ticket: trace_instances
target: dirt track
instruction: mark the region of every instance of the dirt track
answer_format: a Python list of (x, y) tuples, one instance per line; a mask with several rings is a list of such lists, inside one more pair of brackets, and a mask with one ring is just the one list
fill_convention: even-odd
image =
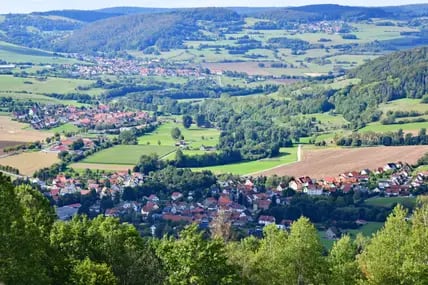
[(415, 163), (424, 153), (428, 152), (428, 146), (400, 146), (398, 147), (381, 147), (359, 148), (346, 149), (342, 148), (332, 149), (308, 150), (303, 149), (303, 156), (302, 161), (293, 164), (282, 166), (266, 171), (258, 173), (259, 174), (270, 176), (275, 174), (280, 175), (285, 175), (298, 177), (306, 175), (315, 178), (320, 178), (328, 176), (335, 176), (346, 171), (359, 170), (366, 168), (372, 169), (383, 166), (387, 163), (400, 161), (410, 163)]

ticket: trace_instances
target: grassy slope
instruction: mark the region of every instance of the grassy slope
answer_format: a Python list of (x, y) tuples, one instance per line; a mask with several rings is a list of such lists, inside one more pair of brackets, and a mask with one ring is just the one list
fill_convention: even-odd
[(281, 156), (269, 159), (265, 159), (254, 161), (237, 163), (218, 166), (207, 167), (197, 168), (193, 168), (194, 171), (210, 170), (216, 173), (230, 173), (243, 175), (255, 173), (275, 167), (285, 164), (292, 163), (297, 161), (297, 147), (290, 148), (281, 148)]

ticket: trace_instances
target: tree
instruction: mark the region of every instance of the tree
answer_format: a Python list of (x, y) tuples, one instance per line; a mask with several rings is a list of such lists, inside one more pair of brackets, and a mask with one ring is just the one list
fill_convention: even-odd
[(47, 199), (43, 195), (29, 187), (18, 187), (14, 188), (9, 179), (0, 173), (0, 283), (11, 284), (51, 284), (50, 269), (53, 264), (51, 258), (52, 251), (49, 247), (49, 234), (54, 218), (54, 214)]
[(345, 285), (350, 284), (356, 284), (358, 279), (361, 277), (361, 273), (359, 270), (358, 264), (356, 260), (357, 247), (352, 241), (350, 237), (346, 235), (334, 243), (332, 248), (328, 257), (328, 261), (330, 272), (329, 284)]
[(383, 229), (376, 233), (359, 258), (359, 264), (362, 272), (367, 280), (368, 284), (401, 284), (405, 279), (405, 272), (403, 272), (403, 264), (406, 254), (406, 248), (409, 241), (410, 232), (410, 228), (406, 221), (407, 211), (402, 206), (398, 205), (388, 218)]
[(307, 217), (302, 217), (292, 224), (290, 232), (285, 249), (285, 253), (287, 260), (286, 265), (284, 269), (286, 278), (286, 284), (320, 284), (324, 283), (325, 277), (325, 261), (322, 255), (323, 251), (323, 247), (320, 242), (317, 230)]
[(196, 125), (199, 127), (204, 127), (206, 124), (206, 116), (203, 114), (197, 114), (195, 117)]
[(198, 232), (197, 225), (194, 224), (189, 226), (180, 233), (180, 237), (177, 241), (170, 237), (162, 239), (157, 249), (158, 256), (162, 261), (167, 273), (167, 284), (198, 284), (202, 285), (219, 284), (234, 284), (239, 283), (236, 275), (232, 267), (227, 264), (227, 260), (224, 243), (220, 240), (216, 239), (212, 240), (206, 240), (202, 237), (202, 233)]
[(79, 150), (83, 148), (84, 146), (84, 144), (83, 139), (80, 138), (78, 139), (71, 144), (71, 148), (74, 150)]
[(181, 134), (181, 132), (179, 128), (178, 127), (174, 127), (171, 131), (171, 137), (176, 140), (180, 138)]
[(182, 117), (183, 125), (186, 129), (190, 128), (191, 125), (193, 120), (191, 116), (189, 115), (185, 115)]
[(211, 221), (210, 227), (212, 238), (216, 238), (221, 239), (224, 241), (228, 241), (231, 237), (231, 229), (230, 214), (227, 213), (223, 210), (219, 210), (216, 217)]
[(100, 264), (95, 263), (87, 258), (80, 262), (75, 265), (71, 274), (70, 283), (74, 285), (112, 285), (117, 284), (117, 281), (109, 266), (104, 263)]

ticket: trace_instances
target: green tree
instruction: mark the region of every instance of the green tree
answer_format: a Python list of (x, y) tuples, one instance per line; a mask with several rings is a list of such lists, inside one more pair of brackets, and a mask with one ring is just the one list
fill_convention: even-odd
[(353, 243), (350, 237), (346, 235), (334, 243), (332, 248), (328, 257), (328, 261), (330, 272), (329, 284), (336, 285), (348, 285), (356, 284), (358, 280), (361, 276), (361, 272), (359, 270), (358, 264), (356, 260), (357, 248), (356, 244)]
[(174, 127), (171, 131), (171, 137), (176, 140), (180, 138), (181, 134), (181, 132), (179, 128), (178, 127)]
[(192, 117), (189, 115), (184, 115), (182, 118), (182, 120), (184, 128), (188, 129), (188, 127), (189, 129), (193, 121)]
[(410, 228), (406, 221), (407, 211), (402, 206), (398, 205), (388, 218), (383, 229), (376, 233), (359, 258), (360, 267), (369, 284), (403, 284), (406, 275), (403, 271), (403, 264), (406, 254), (406, 247), (409, 241), (410, 232)]
[(98, 264), (91, 261), (90, 259), (86, 258), (81, 262), (77, 263), (74, 267), (72, 273), (71, 272), (70, 284), (77, 285), (112, 285), (117, 284), (116, 278), (111, 271), (110, 267), (105, 264)]
[(202, 237), (202, 233), (198, 232), (197, 225), (194, 224), (189, 226), (180, 233), (180, 237), (177, 241), (170, 237), (162, 239), (157, 249), (157, 253), (163, 264), (167, 273), (167, 284), (196, 284), (200, 285), (219, 284), (232, 284), (239, 283), (232, 267), (227, 264), (227, 260), (224, 243), (220, 240), (216, 239), (212, 240), (206, 240)]
[(51, 265), (49, 242), (48, 238), (53, 219), (53, 213), (48, 201), (38, 192), (28, 187), (20, 187), (14, 188), (9, 179), (0, 173), (0, 282), (7, 284), (50, 284), (51, 280), (49, 272), (50, 265)]

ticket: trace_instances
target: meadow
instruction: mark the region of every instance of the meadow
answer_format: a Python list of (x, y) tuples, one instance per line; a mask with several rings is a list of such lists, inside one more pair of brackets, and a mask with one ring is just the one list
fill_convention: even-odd
[(88, 157), (81, 162), (84, 163), (102, 164), (129, 165), (136, 165), (143, 154), (148, 155), (152, 153), (156, 153), (161, 157), (175, 151), (175, 147), (171, 146), (145, 145), (120, 145), (110, 148), (106, 149), (96, 153)]
[(415, 206), (416, 200), (416, 198), (412, 197), (376, 197), (365, 200), (365, 204), (373, 206), (389, 208), (393, 207), (396, 204), (402, 204), (408, 206)]
[(416, 132), (423, 128), (427, 128), (428, 126), (428, 122), (420, 122), (412, 123), (398, 124), (384, 125), (379, 122), (374, 122), (376, 123), (371, 123), (367, 125), (367, 126), (363, 128), (358, 130), (358, 132), (370, 132), (368, 131), (382, 133), (391, 132), (395, 132), (401, 129), (405, 132), (407, 131)]
[(297, 161), (297, 147), (292, 147), (288, 148), (281, 148), (279, 157), (263, 159), (255, 161), (243, 162), (236, 163), (216, 166), (205, 167), (199, 168), (192, 168), (192, 170), (197, 171), (209, 170), (216, 174), (229, 173), (241, 175), (249, 175), (257, 173), (261, 171), (266, 170), (284, 165), (293, 163)]

